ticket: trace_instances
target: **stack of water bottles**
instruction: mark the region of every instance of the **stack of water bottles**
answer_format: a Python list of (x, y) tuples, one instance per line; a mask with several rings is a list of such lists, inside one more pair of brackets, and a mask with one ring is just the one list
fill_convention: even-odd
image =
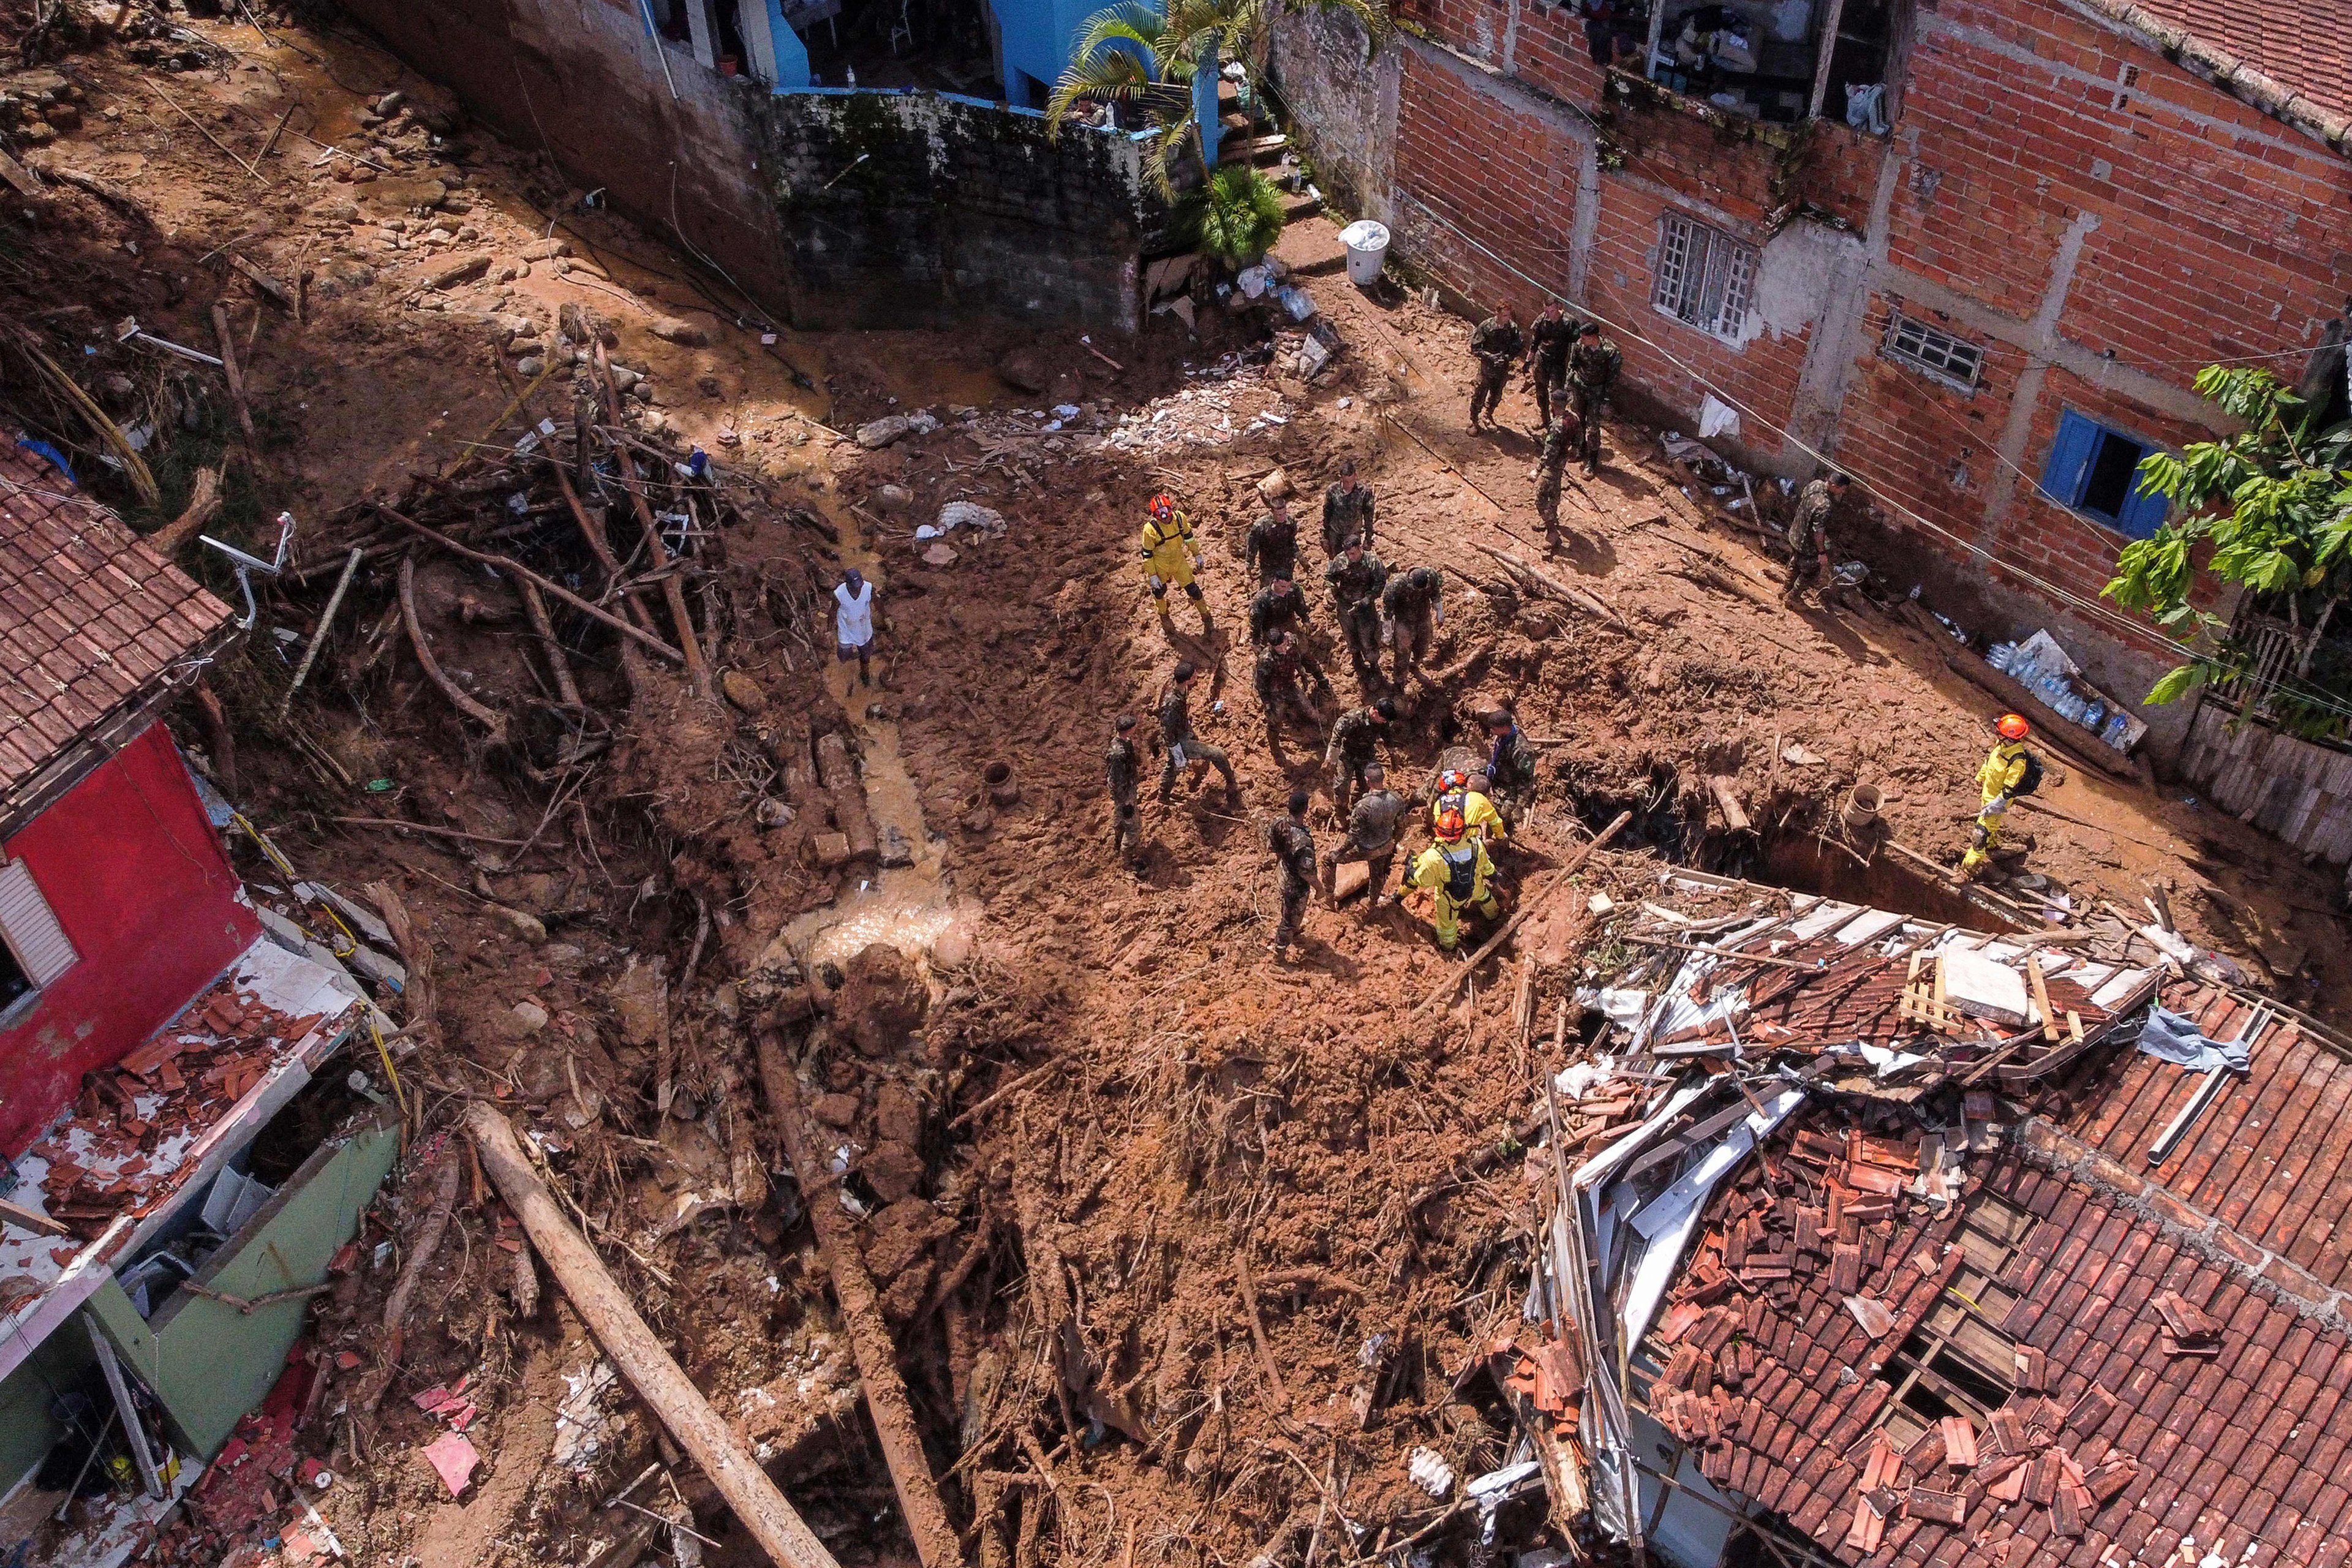
[(2123, 752), (2129, 742), (2129, 720), (2120, 708), (2110, 710), (2105, 700), (2095, 694), (2086, 697), (2075, 689), (2070, 669), (2047, 660), (2042, 650), (2016, 643), (2005, 642), (1994, 645), (1986, 654), (1987, 661), (2022, 684), (2055, 713), (2087, 729), (2111, 748)]

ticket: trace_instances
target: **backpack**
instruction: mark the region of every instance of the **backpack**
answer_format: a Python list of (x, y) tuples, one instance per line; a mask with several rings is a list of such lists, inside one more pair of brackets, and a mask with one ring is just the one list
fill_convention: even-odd
[(2044, 770), (2039, 758), (2032, 752), (2023, 752), (2024, 772), (2011, 794), (2013, 798), (2035, 794), (2042, 784)]

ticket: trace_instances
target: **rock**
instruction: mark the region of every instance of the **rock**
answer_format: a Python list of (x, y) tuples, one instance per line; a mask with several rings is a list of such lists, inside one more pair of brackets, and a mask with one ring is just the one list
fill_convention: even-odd
[(1286, 499), (1296, 492), (1285, 468), (1277, 468), (1257, 481), (1256, 489), (1261, 499), (1269, 502), (1277, 499)]
[(571, 249), (566, 240), (550, 237), (531, 241), (522, 246), (517, 254), (523, 259), (529, 261), (567, 257), (571, 254)]
[(926, 1172), (921, 1155), (911, 1146), (899, 1142), (882, 1142), (857, 1162), (857, 1171), (887, 1203), (897, 1203), (911, 1196), (921, 1184)]
[(403, 211), (436, 209), (447, 198), (447, 185), (436, 179), (394, 176), (374, 178), (371, 194), (380, 204)]
[(660, 318), (652, 322), (648, 330), (657, 338), (685, 346), (707, 346), (709, 341), (709, 331), (699, 324), (675, 318)]
[(545, 942), (548, 935), (544, 923), (538, 918), (523, 910), (504, 906), (492, 905), (490, 911), (505, 921), (525, 941), (534, 945)]
[(881, 510), (893, 513), (904, 510), (912, 503), (912, 494), (906, 487), (893, 483), (886, 483), (876, 492), (875, 502)]
[(515, 368), (518, 374), (525, 378), (536, 378), (543, 373), (546, 367), (544, 359), (538, 354), (528, 354), (518, 361)]
[(764, 829), (772, 829), (788, 825), (795, 819), (796, 814), (793, 807), (785, 802), (772, 796), (764, 796), (756, 804), (754, 814), (756, 825)]
[(396, 113), (406, 101), (405, 94), (398, 89), (385, 93), (373, 106), (373, 112), (381, 117), (388, 118)]
[(629, 393), (646, 379), (640, 372), (613, 362), (611, 367), (614, 383), (624, 394)]
[(846, 836), (837, 831), (816, 834), (811, 841), (811, 851), (819, 868), (836, 869), (847, 865), (851, 858), (850, 845)]
[(1025, 393), (1037, 394), (1045, 392), (1051, 383), (1053, 373), (1035, 346), (1024, 344), (1009, 352), (997, 362), (996, 370), (1000, 377), (1016, 389)]
[(359, 222), (362, 217), (361, 210), (356, 204), (348, 200), (327, 200), (314, 209), (317, 216), (325, 221), (351, 224)]
[(527, 999), (517, 1003), (499, 1020), (500, 1032), (516, 1040), (528, 1038), (544, 1028), (550, 1021), (550, 1013), (536, 1001)]
[(897, 868), (908, 867), (914, 864), (913, 851), (903, 831), (896, 824), (883, 824), (877, 832), (877, 858), (879, 866), (885, 868)]
[(767, 693), (756, 679), (741, 669), (730, 668), (721, 675), (719, 683), (722, 693), (729, 701), (744, 712), (756, 714), (765, 710), (768, 704)]
[(858, 447), (870, 450), (882, 449), (910, 434), (927, 434), (937, 428), (937, 421), (929, 415), (891, 415), (859, 426), (854, 436)]
[(660, 962), (640, 963), (633, 957), (620, 977), (614, 982), (609, 994), (619, 1021), (623, 1041), (629, 1046), (642, 1047), (655, 1044), (666, 1026), (667, 995), (664, 967)]
[(861, 1052), (871, 1057), (901, 1051), (922, 1023), (928, 1005), (928, 991), (911, 962), (895, 947), (878, 942), (862, 949), (845, 967), (845, 984), (835, 1005), (835, 1023)]
[(648, 379), (640, 378), (626, 389), (626, 395), (641, 404), (651, 405), (656, 398), (652, 383)]
[(812, 1113), (820, 1121), (836, 1129), (846, 1130), (854, 1124), (860, 1107), (856, 1096), (846, 1093), (828, 1093), (816, 1097), (811, 1103)]
[(484, 255), (448, 264), (427, 276), (423, 284), (424, 288), (430, 290), (446, 290), (487, 276), (492, 258)]
[(922, 1129), (923, 1111), (920, 1100), (902, 1084), (894, 1081), (882, 1084), (876, 1097), (875, 1128), (877, 1139), (884, 1142), (895, 1142), (912, 1146), (919, 1143)]

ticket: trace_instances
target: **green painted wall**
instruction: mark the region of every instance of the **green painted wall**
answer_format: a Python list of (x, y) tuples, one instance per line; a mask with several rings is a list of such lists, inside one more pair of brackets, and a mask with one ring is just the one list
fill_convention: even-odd
[[(275, 1303), (247, 1314), (230, 1305), (181, 1290), (149, 1321), (142, 1321), (119, 1285), (110, 1279), (89, 1304), (124, 1362), (161, 1398), (182, 1449), (210, 1460), (243, 1415), (259, 1403), (276, 1381), (307, 1320), (307, 1299)], [(399, 1153), (398, 1118), (388, 1110), (342, 1140), (323, 1144), (199, 1275), (198, 1284), (245, 1300), (323, 1282), (332, 1256), (347, 1239)]]
[(0, 1493), (4, 1494), (41, 1461), (65, 1431), (50, 1415), (54, 1388), (63, 1388), (79, 1377), (95, 1362), (83, 1321), (79, 1316), (69, 1319), (0, 1384)]

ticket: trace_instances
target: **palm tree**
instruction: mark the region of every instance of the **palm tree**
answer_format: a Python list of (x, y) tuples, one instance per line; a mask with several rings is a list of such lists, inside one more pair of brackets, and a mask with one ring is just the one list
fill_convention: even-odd
[[(1055, 136), (1066, 115), (1079, 100), (1137, 102), (1160, 132), (1148, 170), (1163, 196), (1173, 196), (1173, 165), (1182, 151), (1190, 147), (1209, 173), (1201, 116), (1215, 112), (1214, 85), (1224, 58), (1238, 59), (1252, 82), (1263, 80), (1277, 22), (1301, 5), (1301, 0), (1170, 0), (1164, 14), (1144, 0), (1123, 0), (1093, 16), (1081, 32), (1046, 110)], [(1355, 16), (1376, 47), (1386, 40), (1391, 26), (1386, 0), (1304, 0), (1320, 11)]]

